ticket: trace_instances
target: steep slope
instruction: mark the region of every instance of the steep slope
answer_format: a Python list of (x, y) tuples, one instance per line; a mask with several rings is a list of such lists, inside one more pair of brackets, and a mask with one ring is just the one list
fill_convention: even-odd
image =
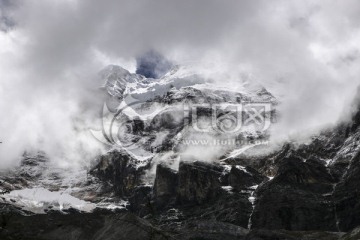
[[(108, 146), (109, 152), (95, 160), (91, 169), (60, 169), (51, 164), (44, 153), (25, 155), (21, 165), (0, 175), (2, 196), (0, 201), (2, 218), (0, 236), (7, 240), (15, 236), (19, 239), (26, 239), (25, 235), (18, 234), (19, 225), (24, 228), (24, 234), (34, 234), (32, 230), (46, 228), (33, 238), (53, 239), (56, 234), (63, 234), (63, 239), (107, 239), (124, 237), (162, 239), (350, 239), (358, 234), (356, 229), (360, 224), (359, 178), (360, 174), (360, 108), (357, 107), (352, 120), (325, 131), (307, 144), (287, 143), (273, 151), (262, 151), (269, 146), (260, 142), (269, 140), (267, 124), (273, 124), (276, 114), (277, 100), (264, 88), (245, 82), (240, 88), (234, 89), (230, 86), (222, 86), (198, 74), (189, 67), (176, 66), (168, 73), (158, 79), (146, 78), (138, 74), (133, 74), (118, 66), (109, 66), (100, 73), (107, 100), (102, 117), (103, 125), (101, 131), (93, 131), (94, 135)], [(236, 119), (236, 112), (241, 104), (241, 131), (235, 131), (233, 126), (224, 120)], [(264, 121), (259, 124), (260, 116)], [(53, 220), (46, 222), (47, 217)]]

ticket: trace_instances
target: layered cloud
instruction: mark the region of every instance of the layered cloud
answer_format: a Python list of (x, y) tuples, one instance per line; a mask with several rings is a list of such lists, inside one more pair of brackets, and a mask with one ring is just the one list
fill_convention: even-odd
[(282, 139), (302, 133), (306, 136), (349, 115), (350, 105), (359, 82), (360, 32), (358, 28), (360, 3), (354, 0), (344, 1), (292, 1), (286, 0), (266, 1), (262, 0), (236, 1), (203, 0), (193, 1), (144, 0), (134, 1), (106, 0), (102, 1), (58, 0), (17, 1), (13, 2), (1, 0), (0, 5), (1, 12), (0, 19), (0, 109), (1, 113), (0, 132), (0, 166), (12, 165), (26, 149), (43, 149), (54, 159), (65, 165), (85, 161), (98, 153), (101, 147), (87, 136), (86, 128), (101, 104), (101, 97), (95, 95), (96, 88), (102, 84), (96, 77), (98, 71), (107, 64), (119, 64), (135, 72), (135, 57), (151, 49), (155, 49), (176, 63), (211, 63), (220, 71), (216, 78), (224, 84), (236, 84), (245, 74), (250, 81), (256, 81), (264, 85), (282, 101), (279, 109), (281, 117), (272, 134)]

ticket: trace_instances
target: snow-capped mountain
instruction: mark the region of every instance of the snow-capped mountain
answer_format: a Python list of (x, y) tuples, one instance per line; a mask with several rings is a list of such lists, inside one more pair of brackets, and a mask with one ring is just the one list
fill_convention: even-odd
[[(193, 130), (195, 125), (217, 124), (212, 118), (217, 118), (222, 114), (238, 114), (232, 108), (249, 106), (253, 108), (265, 106), (264, 112), (257, 116), (267, 118), (271, 122), (275, 115), (276, 99), (264, 88), (248, 82), (244, 82), (235, 86), (224, 86), (213, 79), (208, 79), (188, 66), (176, 66), (168, 73), (159, 79), (149, 79), (137, 74), (132, 74), (118, 66), (109, 66), (101, 72), (100, 76), (104, 79), (104, 85), (109, 97), (103, 113), (103, 129), (93, 133), (98, 138), (113, 145), (126, 146), (125, 150), (131, 149), (131, 153), (143, 158), (153, 156), (153, 153), (173, 150), (187, 136), (198, 137), (205, 133), (205, 129), (200, 129), (201, 134)], [(226, 135), (227, 138), (233, 137), (237, 138), (249, 135), (253, 136), (259, 133), (256, 125), (251, 123), (246, 126), (242, 126), (241, 133), (232, 134), (230, 130), (222, 134), (214, 128), (206, 131), (206, 136), (220, 139)], [(214, 106), (219, 107), (216, 117), (206, 112)], [(243, 119), (234, 119), (242, 124)], [(245, 109), (241, 109), (239, 114), (243, 114)], [(198, 114), (199, 120), (193, 117)], [(235, 149), (226, 149), (230, 151)]]
[[(136, 171), (140, 170), (145, 172), (141, 184), (153, 184), (157, 164), (164, 162), (173, 168), (177, 170), (181, 158), (185, 159), (187, 154), (180, 156), (188, 147), (181, 142), (203, 137), (214, 139), (229, 134), (220, 133), (212, 129), (206, 133), (197, 133), (186, 121), (186, 108), (196, 105), (203, 107), (201, 110), (211, 107), (210, 104), (238, 104), (243, 102), (270, 103), (276, 105), (276, 99), (263, 88), (245, 82), (235, 90), (232, 86), (221, 86), (214, 81), (210, 81), (189, 66), (174, 66), (169, 72), (159, 79), (147, 78), (139, 74), (131, 73), (120, 66), (110, 65), (99, 73), (100, 80), (107, 96), (107, 101), (104, 106), (103, 129), (99, 131), (92, 130), (94, 136), (109, 146), (109, 151), (120, 151), (129, 158), (129, 163)], [(22, 165), (10, 171), (4, 172), (1, 177), (1, 189), (4, 194), (3, 201), (11, 203), (30, 211), (43, 212), (52, 209), (61, 209), (74, 208), (90, 211), (96, 207), (123, 208), (127, 204), (126, 200), (116, 196), (109, 190), (109, 186), (104, 186), (99, 178), (88, 173), (89, 169), (63, 169), (53, 164), (47, 158), (46, 153), (24, 154)], [(226, 148), (220, 147), (218, 155), (232, 152), (240, 146), (231, 146)], [(42, 195), (50, 195), (48, 199), (40, 197)], [(209, 121), (212, 116), (204, 115)], [(207, 145), (198, 147), (207, 148)]]
[[(78, 225), (78, 220), (92, 226), (92, 235), (109, 238), (127, 230), (138, 231), (146, 230), (143, 237), (153, 236), (157, 239), (224, 239), (224, 235), (231, 239), (345, 239), (349, 236), (358, 236), (358, 201), (359, 150), (358, 146), (360, 130), (358, 111), (350, 123), (344, 123), (317, 136), (308, 144), (288, 143), (259, 155), (250, 154), (267, 148), (268, 131), (276, 116), (277, 99), (263, 87), (245, 80), (236, 86), (225, 86), (187, 66), (175, 66), (166, 74), (159, 79), (148, 78), (128, 71), (119, 66), (110, 65), (99, 73), (102, 89), (107, 97), (99, 130), (92, 130), (93, 135), (108, 147), (108, 153), (93, 160), (92, 167), (87, 169), (60, 169), (50, 162), (45, 153), (25, 154), (21, 165), (0, 175), (0, 188), (2, 192), (0, 202), (4, 218), (1, 223), (10, 226), (8, 231), (12, 234), (18, 221), (27, 226), (25, 232), (30, 233), (38, 227), (36, 221), (42, 222), (49, 216), (52, 220), (42, 238), (48, 239), (60, 232), (65, 240), (75, 235), (80, 239), (87, 239), (86, 228)], [(57, 231), (55, 226), (66, 226)]]

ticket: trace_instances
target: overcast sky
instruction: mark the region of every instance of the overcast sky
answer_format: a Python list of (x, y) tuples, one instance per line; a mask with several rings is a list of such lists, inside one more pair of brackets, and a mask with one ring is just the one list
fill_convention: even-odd
[(275, 129), (275, 135), (281, 136), (293, 134), (314, 132), (344, 116), (348, 116), (350, 105), (359, 82), (360, 32), (360, 1), (355, 0), (339, 1), (251, 0), (247, 1), (229, 0), (184, 0), (180, 1), (164, 0), (100, 0), (0, 0), (0, 109), (1, 113), (0, 130), (0, 166), (7, 166), (17, 162), (19, 154), (26, 149), (44, 148), (56, 159), (65, 164), (90, 157), (97, 153), (98, 145), (89, 139), (85, 131), (73, 131), (87, 118), (94, 113), (87, 107), (96, 103), (92, 90), (101, 84), (95, 78), (98, 71), (108, 64), (119, 64), (135, 72), (135, 58), (140, 54), (151, 49), (157, 50), (175, 63), (202, 62), (213, 62), (219, 66), (219, 71), (232, 73), (236, 76), (245, 73), (275, 92), (282, 102), (280, 108), (282, 119)]

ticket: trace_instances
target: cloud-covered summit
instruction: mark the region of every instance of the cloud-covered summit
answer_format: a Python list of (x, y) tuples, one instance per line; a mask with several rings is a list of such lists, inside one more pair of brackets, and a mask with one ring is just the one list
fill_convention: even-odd
[[(0, 140), (4, 141), (0, 149), (1, 165), (8, 165), (18, 159), (24, 149), (41, 147), (61, 162), (72, 163), (74, 158), (83, 159), (97, 147), (78, 126), (84, 126), (84, 119), (91, 119), (99, 102), (93, 91), (101, 84), (96, 79), (97, 72), (108, 64), (118, 64), (133, 72), (136, 68), (136, 57), (152, 48), (176, 64), (212, 65), (211, 73), (217, 69), (219, 74), (211, 76), (224, 84), (236, 85), (237, 80), (245, 76), (251, 81), (259, 81), (282, 101), (279, 111), (282, 117), (274, 134), (280, 136), (316, 131), (328, 124), (334, 123), (350, 109), (349, 104), (353, 98), (359, 81), (360, 30), (358, 25), (360, 2), (355, 0), (330, 2), (325, 0), (313, 1), (278, 0), (274, 1), (256, 0), (240, 1), (230, 0), (225, 2), (216, 0), (180, 1), (156, 0), (123, 1), (111, 0), (98, 1), (58, 0), (16, 1), (9, 11), (9, 1), (1, 0), (0, 5), (2, 19), (11, 19), (11, 24), (1, 21), (3, 30), (0, 34), (0, 109), (2, 116), (0, 127)], [(201, 74), (207, 75), (207, 71), (201, 68)], [(80, 156), (73, 155), (80, 152)]]
[(172, 67), (173, 65), (172, 63), (159, 53), (153, 50), (151, 50), (141, 55), (136, 58), (137, 62), (137, 66), (136, 73), (144, 76), (148, 78), (159, 78), (166, 74)]

